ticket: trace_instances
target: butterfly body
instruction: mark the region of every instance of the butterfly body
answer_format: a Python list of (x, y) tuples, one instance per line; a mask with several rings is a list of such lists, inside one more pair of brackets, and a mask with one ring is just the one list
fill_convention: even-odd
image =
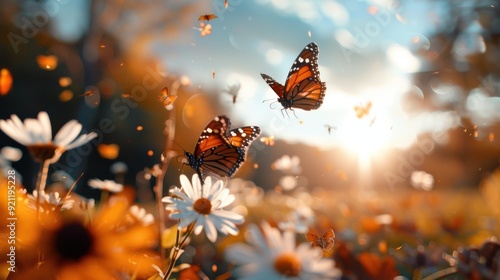
[(294, 62), (289, 72), (284, 86), (268, 75), (261, 73), (263, 79), (273, 90), (278, 96), (278, 101), (286, 111), (288, 109), (292, 110), (296, 108), (308, 111), (318, 109), (321, 105), (325, 96), (326, 84), (320, 80), (320, 76), (318, 66), (318, 58), (319, 50), (317, 44), (312, 42), (303, 49)]
[(254, 139), (260, 135), (261, 129), (256, 126), (248, 126), (230, 130), (230, 119), (223, 115), (215, 118), (207, 125), (200, 136), (195, 148), (195, 153), (184, 152), (187, 160), (187, 164), (196, 171), (203, 182), (205, 173), (210, 173), (219, 177), (231, 177), (242, 165), (246, 159), (246, 152)]

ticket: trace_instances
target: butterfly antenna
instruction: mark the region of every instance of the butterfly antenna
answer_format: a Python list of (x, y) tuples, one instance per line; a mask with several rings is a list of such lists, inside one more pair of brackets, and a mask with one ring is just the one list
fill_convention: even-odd
[(273, 98), (264, 100), (263, 101), (262, 103), (273, 100), (276, 98)]
[(174, 140), (171, 141), (176, 144), (178, 146), (185, 152), (187, 150), (185, 149), (179, 144)]

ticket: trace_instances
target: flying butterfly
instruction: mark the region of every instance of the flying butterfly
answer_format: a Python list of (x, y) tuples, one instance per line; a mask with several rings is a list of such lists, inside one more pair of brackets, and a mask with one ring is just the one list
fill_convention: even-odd
[(307, 241), (310, 242), (312, 247), (317, 247), (321, 248), (326, 251), (327, 251), (333, 248), (335, 235), (333, 229), (328, 229), (330, 230), (325, 231), (321, 237), (311, 233), (307, 233), (306, 236)]
[(332, 126), (328, 124), (325, 124), (325, 126), (327, 129), (329, 135), (330, 135), (332, 130), (336, 130), (337, 128), (336, 126)]
[(167, 107), (167, 106), (172, 104), (176, 101), (177, 97), (176, 95), (169, 95), (168, 88), (166, 87), (164, 87), (161, 91), (160, 95), (158, 97), (159, 102), (162, 102), (163, 106)]
[(372, 105), (371, 101), (369, 101), (363, 106), (362, 104), (358, 106), (355, 106), (354, 109), (357, 118), (360, 119), (370, 114), (370, 112)]
[(230, 130), (230, 120), (225, 114), (214, 118), (205, 128), (201, 134), (196, 145), (194, 153), (185, 152), (184, 154), (188, 165), (196, 171), (201, 181), (204, 182), (204, 177), (207, 173), (215, 175), (219, 177), (231, 177), (242, 165), (246, 159), (246, 153), (250, 145), (261, 133), (261, 129), (256, 126), (249, 126), (241, 127), (236, 129)]
[(320, 81), (320, 75), (318, 67), (318, 59), (319, 49), (316, 43), (312, 42), (304, 48), (293, 63), (284, 86), (268, 75), (261, 73), (262, 77), (278, 96), (278, 102), (283, 106), (283, 110), (290, 109), (295, 115), (294, 108), (306, 110), (314, 110), (319, 108), (323, 102), (325, 94), (326, 87), (325, 83)]
[(219, 17), (213, 14), (207, 14), (199, 16), (198, 21), (203, 21), (201, 20), (209, 21), (213, 19), (217, 18)]
[(82, 94), (78, 96), (91, 96), (95, 94), (97, 92), (94, 90), (88, 90), (86, 91)]

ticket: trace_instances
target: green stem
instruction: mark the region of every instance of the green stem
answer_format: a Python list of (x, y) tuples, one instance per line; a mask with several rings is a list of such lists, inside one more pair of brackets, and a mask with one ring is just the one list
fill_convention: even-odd
[(174, 250), (173, 254), (172, 252), (172, 257), (170, 261), (169, 265), (163, 278), (163, 280), (168, 280), (172, 272), (175, 264), (179, 255), (180, 250), (186, 241), (187, 239), (193, 231), (196, 222), (192, 222), (188, 228), (188, 229), (181, 242), (179, 244), (180, 234), (180, 229), (177, 229), (176, 239), (176, 243), (173, 247), (172, 250)]

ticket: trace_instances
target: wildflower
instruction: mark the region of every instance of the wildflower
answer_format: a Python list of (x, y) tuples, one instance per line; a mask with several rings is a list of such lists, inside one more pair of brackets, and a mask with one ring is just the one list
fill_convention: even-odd
[(211, 30), (212, 28), (211, 24), (206, 24), (202, 22), (200, 22), (200, 30), (199, 28), (201, 35), (202, 37), (203, 35), (203, 37), (207, 35), (211, 34)]
[[(3, 147), (0, 151), (0, 174), (4, 174), (2, 175), (7, 178), (9, 170), (13, 170), (13, 168), (11, 165), (12, 162), (16, 162), (17, 161), (22, 157), (22, 153), (19, 149), (7, 146)], [(23, 181), (19, 174), (19, 181)]]
[(150, 225), (154, 223), (154, 217), (151, 213), (147, 213), (145, 209), (140, 207), (136, 205), (134, 205), (129, 208), (129, 217), (136, 221), (140, 222), (141, 224), (145, 226)]
[(290, 157), (289, 155), (283, 155), (282, 157), (273, 162), (271, 166), (273, 170), (279, 170), (284, 172), (290, 174), (296, 175), (301, 173), (300, 159), (298, 156), (294, 156)]
[(458, 272), (469, 278), (466, 279), (500, 279), (500, 270), (498, 269), (500, 264), (500, 244), (493, 238), (486, 241), (480, 247), (460, 248), (451, 255), (445, 254), (444, 259), (452, 266), (457, 268)]
[(171, 196), (165, 197), (161, 201), (169, 203), (166, 207), (167, 210), (173, 211), (169, 217), (173, 219), (181, 219), (177, 228), (182, 229), (194, 222), (194, 232), (197, 236), (204, 228), (207, 237), (211, 242), (215, 242), (217, 238), (217, 231), (226, 234), (236, 235), (239, 231), (235, 224), (241, 224), (244, 220), (243, 216), (223, 209), (225, 207), (231, 204), (235, 199), (234, 195), (230, 194), (229, 189), (225, 188), (221, 180), (212, 185), (211, 177), (206, 177), (203, 187), (200, 181), (197, 174), (193, 174), (192, 184), (185, 175), (180, 175), (181, 189), (177, 188), (171, 190)]
[[(116, 226), (123, 223), (123, 221), (129, 205), (125, 202), (120, 202), (108, 207), (103, 207), (92, 223), (86, 223), (74, 217), (67, 218), (55, 215), (58, 212), (52, 213), (52, 216), (42, 216), (41, 223), (34, 222), (38, 227), (38, 240), (32, 244), (36, 247), (26, 251), (36, 255), (38, 244), (41, 244), (40, 250), (45, 258), (38, 266), (34, 263), (28, 266), (24, 270), (16, 272), (17, 279), (121, 279), (120, 275), (136, 273), (144, 277), (154, 272), (151, 266), (153, 262), (151, 258), (155, 254), (152, 250), (156, 242), (156, 229), (151, 226), (144, 226), (140, 224), (125, 228)], [(19, 261), (33, 261), (29, 258), (25, 259), (23, 255), (19, 255)], [(46, 225), (48, 221), (58, 221), (50, 224), (50, 228)]]
[(40, 199), (39, 203), (40, 207), (40, 212), (60, 210), (60, 211), (67, 210), (71, 209), (73, 206), (75, 201), (68, 196), (62, 198), (58, 192), (47, 193), (44, 191), (40, 191), (34, 190), (32, 194), (28, 194), (28, 200), (27, 204), (31, 209), (36, 210), (36, 208), (38, 197), (38, 193), (40, 193)]
[(93, 132), (87, 134), (83, 134), (76, 138), (82, 129), (82, 125), (75, 120), (71, 120), (64, 125), (55, 136), (54, 140), (52, 140), (52, 131), (49, 117), (46, 112), (40, 112), (37, 119), (27, 118), (23, 124), (17, 115), (12, 115), (10, 120), (0, 120), (0, 129), (10, 137), (19, 143), (25, 146), (29, 149), (35, 160), (41, 162), (47, 160), (52, 162), (56, 162), (64, 151), (78, 147), (87, 143), (98, 135)]
[(85, 210), (89, 210), (94, 208), (95, 206), (95, 200), (93, 199), (83, 199), (79, 201), (79, 205), (80, 209)]
[(111, 192), (114, 193), (121, 192), (123, 189), (123, 185), (115, 182), (116, 181), (110, 180), (104, 180), (104, 181), (97, 179), (92, 179), (88, 181), (88, 185), (93, 188)]
[(262, 232), (257, 225), (249, 225), (248, 242), (254, 245), (238, 244), (231, 245), (227, 248), (225, 256), (227, 260), (235, 262), (239, 267), (235, 269), (236, 276), (245, 279), (274, 279), (278, 280), (287, 279), (336, 279), (340, 277), (340, 270), (334, 268), (334, 261), (330, 259), (323, 259), (321, 249), (317, 248), (313, 248), (307, 243), (303, 243), (297, 246), (295, 244), (295, 234), (289, 231), (285, 231), (282, 235), (279, 230), (270, 226), (268, 223), (261, 224)]
[(308, 232), (309, 227), (314, 223), (315, 219), (313, 211), (310, 207), (306, 206), (301, 206), (297, 208), (289, 215), (287, 221), (278, 223), (281, 230), (290, 230), (294, 231), (298, 233), (304, 233)]
[(159, 165), (160, 164), (156, 164), (151, 168), (145, 168), (144, 171), (144, 177), (146, 180), (150, 180), (152, 177), (156, 177), (155, 178), (162, 174), (162, 171)]

